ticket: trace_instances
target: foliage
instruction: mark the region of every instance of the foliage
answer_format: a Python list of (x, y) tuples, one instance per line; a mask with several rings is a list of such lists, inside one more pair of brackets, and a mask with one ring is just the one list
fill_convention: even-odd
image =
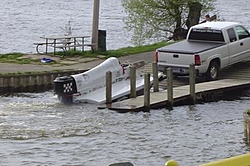
[(189, 3), (195, 3), (199, 2), (202, 6), (202, 16), (204, 16), (204, 13), (214, 10), (214, 2), (217, 0), (123, 0), (122, 5), (124, 8), (127, 15), (124, 19), (125, 24), (126, 24), (125, 28), (130, 31), (135, 32), (132, 39), (134, 43), (139, 45), (144, 43), (146, 39), (155, 38), (161, 38), (163, 35), (165, 38), (170, 36), (178, 26), (185, 28), (186, 21), (188, 16), (189, 10)]

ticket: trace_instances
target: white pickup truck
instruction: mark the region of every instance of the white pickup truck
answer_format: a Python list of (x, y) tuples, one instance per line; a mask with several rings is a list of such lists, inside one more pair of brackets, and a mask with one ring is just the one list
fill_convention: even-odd
[(165, 72), (168, 67), (173, 68), (173, 75), (187, 75), (189, 72), (189, 68), (190, 64), (195, 64), (195, 68), (197, 75), (205, 76), (209, 80), (217, 80), (220, 69), (244, 60), (250, 56), (250, 34), (248, 30), (242, 25), (238, 23), (232, 22), (208, 22), (192, 26), (188, 32), (186, 40), (181, 41), (161, 48), (157, 49), (155, 55), (155, 59), (158, 65), (159, 70)]

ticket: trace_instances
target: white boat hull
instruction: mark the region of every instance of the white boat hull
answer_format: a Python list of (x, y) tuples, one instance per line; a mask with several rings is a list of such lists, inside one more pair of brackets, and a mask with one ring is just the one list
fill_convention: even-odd
[[(69, 76), (59, 77), (54, 80), (54, 91), (58, 96), (59, 100), (64, 103), (83, 102), (90, 103), (101, 104), (106, 102), (106, 73), (110, 70), (112, 73), (112, 100), (117, 100), (126, 96), (130, 95), (130, 68), (131, 64), (120, 64), (117, 58), (112, 57), (108, 59), (99, 65), (92, 69), (83, 73), (78, 74)], [(136, 69), (136, 91), (142, 91), (144, 88), (144, 76), (142, 72), (138, 69)], [(150, 82), (152, 83), (154, 77), (150, 77)]]

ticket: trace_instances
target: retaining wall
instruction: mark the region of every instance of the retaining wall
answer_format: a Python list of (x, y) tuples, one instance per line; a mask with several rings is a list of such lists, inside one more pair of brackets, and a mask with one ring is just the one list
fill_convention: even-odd
[(50, 72), (43, 73), (25, 74), (14, 74), (4, 75), (0, 75), (0, 95), (22, 92), (42, 92), (53, 89), (53, 82), (56, 77), (81, 73), (87, 70), (77, 70), (75, 71), (70, 71)]

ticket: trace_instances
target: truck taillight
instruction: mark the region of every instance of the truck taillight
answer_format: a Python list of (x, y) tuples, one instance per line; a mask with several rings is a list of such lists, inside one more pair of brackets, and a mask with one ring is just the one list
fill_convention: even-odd
[(200, 57), (197, 53), (195, 56), (194, 54), (194, 59), (195, 65), (199, 65), (197, 66), (201, 65), (201, 62)]
[(158, 60), (158, 51), (156, 51), (155, 54), (155, 61), (157, 64)]

